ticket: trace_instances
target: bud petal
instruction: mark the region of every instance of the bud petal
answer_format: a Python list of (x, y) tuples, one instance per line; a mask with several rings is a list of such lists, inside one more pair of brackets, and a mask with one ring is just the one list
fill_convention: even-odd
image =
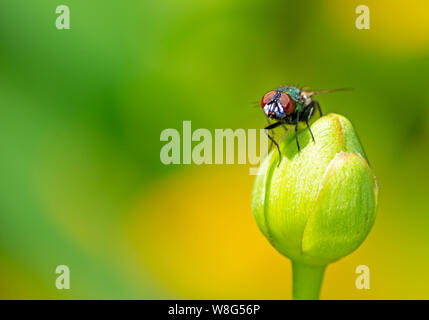
[(359, 154), (342, 152), (336, 155), (329, 165), (320, 185), (320, 190), (313, 210), (310, 214), (303, 233), (302, 248), (303, 254), (311, 262), (316, 261), (322, 265), (337, 260), (353, 251), (364, 241), (374, 222), (377, 194), (374, 177), (365, 160)]

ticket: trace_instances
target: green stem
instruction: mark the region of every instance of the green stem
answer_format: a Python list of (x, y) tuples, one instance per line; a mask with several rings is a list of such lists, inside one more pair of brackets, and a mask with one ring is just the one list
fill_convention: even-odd
[(315, 300), (319, 299), (320, 290), (326, 266), (315, 266), (307, 265), (302, 263), (292, 262), (293, 278), (293, 300)]

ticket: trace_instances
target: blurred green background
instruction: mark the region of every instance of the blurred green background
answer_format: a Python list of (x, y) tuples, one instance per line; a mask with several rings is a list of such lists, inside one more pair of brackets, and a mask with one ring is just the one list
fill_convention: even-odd
[[(266, 123), (261, 109), (251, 107), (265, 92), (284, 84), (308, 85), (316, 89), (351, 87), (353, 91), (319, 96), (324, 113), (335, 112), (347, 116), (355, 126), (378, 180), (380, 191), (378, 217), (370, 236), (355, 253), (328, 267), (321, 295), (321, 299), (429, 299), (429, 238), (428, 171), (429, 105), (429, 38), (429, 1), (291, 1), (221, 0), (217, 1), (171, 0), (86, 1), (82, 0), (2, 0), (0, 7), (0, 298), (99, 299), (207, 298), (242, 299), (290, 299), (291, 273), (290, 263), (273, 249), (258, 230), (250, 208), (253, 179), (247, 165), (163, 165), (159, 159), (161, 131), (168, 128), (182, 129), (182, 120), (192, 120), (192, 128), (262, 128)], [(61, 4), (69, 5), (71, 13), (71, 31), (55, 29), (56, 7)], [(369, 265), (371, 272), (371, 290), (357, 290), (355, 268), (361, 264)], [(70, 267), (71, 290), (56, 290), (55, 267), (62, 264)], [(357, 30), (355, 7), (365, 3), (370, 9), (370, 30)]]

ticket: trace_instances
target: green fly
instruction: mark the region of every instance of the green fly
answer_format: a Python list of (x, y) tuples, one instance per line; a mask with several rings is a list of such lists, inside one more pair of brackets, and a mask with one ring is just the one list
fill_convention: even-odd
[[(279, 165), (281, 161), (281, 154), (279, 146), (272, 135), (267, 132), (281, 125), (287, 130), (287, 125), (293, 125), (295, 128), (295, 135), (298, 151), (300, 151), (300, 147), (297, 134), (299, 123), (305, 123), (314, 142), (314, 137), (309, 125), (309, 122), (317, 110), (321, 118), (322, 112), (319, 102), (312, 97), (315, 95), (330, 92), (348, 90), (346, 89), (341, 89), (314, 91), (308, 91), (308, 88), (302, 88), (302, 89), (292, 86), (284, 86), (268, 92), (264, 95), (261, 101), (261, 105), (267, 118), (268, 124), (265, 128), (265, 132), (270, 140), (276, 147), (279, 153)], [(271, 124), (271, 120), (277, 121)]]

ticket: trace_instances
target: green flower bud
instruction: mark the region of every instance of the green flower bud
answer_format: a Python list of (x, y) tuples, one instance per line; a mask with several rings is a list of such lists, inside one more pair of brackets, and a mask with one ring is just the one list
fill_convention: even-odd
[[(315, 121), (311, 127), (315, 139), (313, 143), (309, 130), (298, 131), (298, 139), (302, 150), (298, 152), (294, 134), (288, 135), (280, 144), (282, 160), (278, 166), (278, 154), (276, 149), (267, 156), (262, 164), (254, 185), (252, 207), (259, 228), (272, 245), (282, 254), (292, 260), (294, 272), (294, 287), (296, 281), (301, 282), (295, 276), (310, 278), (318, 273), (321, 281), (326, 265), (343, 257), (357, 249), (367, 236), (375, 220), (378, 191), (376, 181), (359, 140), (349, 120), (339, 115), (331, 114)], [(309, 298), (317, 298), (319, 290), (316, 286)]]

